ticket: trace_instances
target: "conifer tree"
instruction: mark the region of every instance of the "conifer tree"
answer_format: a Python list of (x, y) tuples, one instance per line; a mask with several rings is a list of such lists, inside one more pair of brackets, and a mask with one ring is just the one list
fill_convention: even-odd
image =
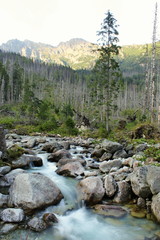
[(101, 30), (96, 34), (100, 37), (98, 41), (99, 42), (99, 46), (98, 50), (99, 54), (99, 57), (95, 65), (94, 70), (96, 73), (96, 83), (98, 87), (98, 92), (101, 92), (101, 101), (103, 104), (105, 108), (105, 117), (106, 127), (107, 133), (109, 130), (109, 125), (111, 114), (112, 109), (113, 111), (114, 105), (114, 101), (118, 94), (118, 91), (120, 87), (121, 74), (118, 62), (115, 60), (115, 56), (119, 54), (119, 48), (121, 47), (117, 46), (118, 39), (117, 22), (117, 21), (110, 12), (108, 10), (101, 26)]

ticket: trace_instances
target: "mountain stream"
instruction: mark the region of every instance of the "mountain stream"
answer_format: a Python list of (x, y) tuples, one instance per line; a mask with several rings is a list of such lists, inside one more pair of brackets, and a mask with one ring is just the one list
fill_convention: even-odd
[[(44, 212), (53, 212), (57, 217), (59, 222), (52, 227), (40, 233), (36, 233), (32, 231), (28, 230), (17, 230), (4, 237), (3, 240), (69, 240), (144, 240), (146, 236), (148, 238), (153, 236), (155, 232), (159, 230), (159, 225), (157, 225), (151, 221), (145, 219), (141, 219), (133, 218), (129, 213), (124, 217), (119, 219), (108, 217), (104, 217), (100, 215), (93, 213), (92, 210), (88, 209), (83, 203), (78, 201), (78, 195), (76, 189), (76, 185), (78, 180), (61, 176), (55, 173), (56, 168), (56, 164), (47, 161), (47, 153), (42, 153), (37, 155), (42, 158), (43, 162), (43, 167), (33, 167), (32, 165), (28, 172), (39, 172), (47, 176), (55, 182), (60, 189), (64, 196), (64, 199), (56, 206), (51, 206), (46, 209), (42, 211), (37, 213), (37, 216), (41, 216)], [(72, 146), (70, 151), (74, 157), (82, 151), (81, 147)]]

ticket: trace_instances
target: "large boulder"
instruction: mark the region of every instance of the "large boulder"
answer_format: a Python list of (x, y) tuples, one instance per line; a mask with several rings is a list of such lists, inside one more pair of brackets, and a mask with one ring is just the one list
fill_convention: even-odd
[(84, 202), (88, 205), (92, 205), (100, 202), (102, 199), (105, 193), (105, 188), (104, 190), (102, 179), (101, 181), (100, 177), (88, 177), (88, 178), (81, 180), (78, 185), (78, 189), (80, 193), (80, 199), (86, 201)]
[(9, 206), (14, 207), (20, 207), (27, 211), (30, 211), (35, 209), (44, 207), (50, 205), (59, 203), (60, 201), (63, 197), (60, 190), (59, 189), (49, 178), (41, 174), (37, 173), (22, 173), (24, 174), (19, 174), (15, 179), (9, 191)]
[(149, 184), (148, 184), (147, 180), (147, 176), (148, 170), (147, 166), (142, 166), (144, 167), (139, 167), (135, 169), (133, 173), (131, 173), (130, 178), (132, 189), (135, 194), (140, 197), (145, 198), (150, 197), (152, 195)]
[(43, 164), (43, 163), (41, 158), (34, 155), (29, 155), (23, 154), (18, 160), (14, 161), (12, 161), (12, 168), (18, 168), (29, 167), (30, 164), (32, 164), (37, 167), (42, 166)]
[(118, 159), (114, 159), (116, 160), (102, 161), (104, 162), (100, 163), (99, 167), (102, 172), (105, 173), (109, 173), (112, 168), (116, 168), (119, 169), (122, 165), (122, 161)]
[(69, 151), (64, 149), (60, 150), (59, 150), (54, 153), (50, 154), (48, 157), (48, 161), (53, 162), (58, 162), (60, 159), (65, 158), (71, 158), (71, 155)]
[(147, 166), (148, 171), (147, 173), (147, 177), (146, 179), (152, 193), (154, 195), (158, 194), (160, 191), (160, 167), (152, 166)]
[(83, 166), (86, 165), (86, 160), (81, 158), (63, 158), (59, 160), (57, 164), (58, 167), (62, 167), (64, 165), (68, 163), (71, 163), (76, 161), (81, 163)]
[(113, 177), (111, 175), (107, 175), (105, 178), (104, 183), (106, 194), (108, 197), (111, 197), (116, 193), (117, 189), (117, 184)]
[(117, 203), (123, 203), (128, 202), (131, 198), (131, 187), (129, 183), (123, 180), (124, 181), (120, 181), (116, 184), (118, 185), (118, 190), (115, 196), (114, 197), (113, 201)]
[(113, 142), (108, 140), (104, 140), (101, 144), (101, 146), (105, 151), (113, 154), (114, 153), (117, 151), (122, 149), (123, 147), (120, 143), (116, 142)]
[(70, 162), (57, 169), (56, 172), (60, 175), (71, 177), (76, 177), (83, 174), (84, 172), (84, 168), (81, 164), (80, 162), (76, 161), (72, 162)]
[(151, 208), (153, 213), (158, 221), (159, 223), (160, 221), (160, 193), (156, 194), (158, 195), (153, 196), (152, 201)]
[(4, 222), (21, 222), (24, 220), (25, 214), (24, 216), (24, 212), (23, 210), (19, 208), (20, 209), (16, 208), (18, 209), (12, 208), (6, 208), (8, 209), (4, 209), (0, 214), (0, 219)]

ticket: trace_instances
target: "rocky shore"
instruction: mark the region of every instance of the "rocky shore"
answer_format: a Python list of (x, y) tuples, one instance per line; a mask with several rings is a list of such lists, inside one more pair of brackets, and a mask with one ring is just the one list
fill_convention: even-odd
[[(120, 217), (126, 214), (126, 211), (118, 205), (126, 204), (135, 205), (131, 209), (130, 213), (135, 217), (144, 217), (160, 223), (160, 167), (150, 164), (146, 166), (143, 162), (139, 160), (143, 155), (143, 151), (149, 147), (146, 143), (135, 145), (128, 145), (110, 141), (106, 139), (96, 144), (94, 139), (68, 138), (64, 138), (48, 136), (36, 136), (32, 137), (26, 136), (20, 136), (16, 134), (6, 134), (6, 146), (7, 150), (16, 149), (15, 146), (22, 149), (22, 155), (16, 159), (7, 161), (5, 166), (0, 167), (0, 216), (1, 234), (5, 234), (15, 229), (20, 225), (25, 228), (29, 228), (35, 231), (41, 231), (58, 221), (57, 217), (52, 213), (47, 213), (40, 217), (34, 217), (34, 212), (50, 205), (55, 205), (59, 203), (64, 196), (57, 185), (45, 175), (38, 173), (30, 173), (26, 171), (32, 164), (37, 167), (43, 166), (43, 160), (35, 155), (40, 152), (48, 152), (48, 161), (56, 163), (57, 168), (56, 173), (65, 176), (78, 179), (77, 189), (79, 196), (78, 202), (83, 200), (87, 207), (91, 208), (97, 213), (106, 216), (115, 216)], [(70, 146), (79, 146), (83, 147), (82, 152), (75, 158), (71, 153)], [(147, 238), (156, 240), (160, 239), (160, 235), (153, 238)], [(3, 156), (2, 152), (0, 152), (0, 156)], [(75, 148), (72, 148), (73, 153)], [(158, 144), (156, 147), (160, 148)]]

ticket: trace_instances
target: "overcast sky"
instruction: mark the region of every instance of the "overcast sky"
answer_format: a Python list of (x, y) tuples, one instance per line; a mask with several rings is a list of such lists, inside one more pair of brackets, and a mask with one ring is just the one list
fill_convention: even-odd
[[(96, 32), (98, 31), (107, 11), (110, 10), (116, 19), (119, 25), (119, 39), (121, 45), (148, 43), (152, 41), (153, 24), (154, 18), (155, 2), (157, 2), (159, 7), (158, 10), (158, 14), (160, 14), (160, 0), (85, 0), (0, 0), (0, 44), (12, 39), (16, 39), (23, 40), (28, 39), (32, 41), (46, 43), (55, 46), (59, 44), (60, 42), (69, 40), (72, 38), (82, 38), (91, 42), (97, 42), (97, 37)], [(160, 23), (158, 20), (157, 35), (158, 41), (160, 38)]]

